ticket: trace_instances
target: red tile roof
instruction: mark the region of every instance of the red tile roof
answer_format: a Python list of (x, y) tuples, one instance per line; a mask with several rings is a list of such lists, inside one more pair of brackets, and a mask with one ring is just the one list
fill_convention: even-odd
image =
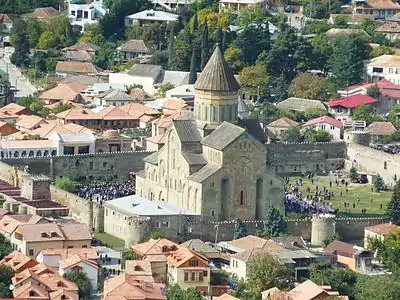
[(334, 107), (341, 106), (347, 108), (354, 108), (363, 105), (372, 104), (378, 101), (369, 96), (361, 94), (357, 94), (351, 96), (340, 98), (333, 99), (328, 103), (329, 107)]
[(394, 224), (388, 223), (384, 223), (386, 224), (381, 224), (368, 227), (365, 228), (365, 230), (376, 233), (377, 234), (385, 236), (396, 232), (396, 231), (400, 229), (400, 226), (398, 226)]
[(322, 123), (326, 123), (336, 127), (339, 128), (343, 127), (342, 126), (342, 122), (338, 120), (328, 116), (323, 116), (318, 118), (312, 119), (306, 122), (302, 127), (307, 127), (318, 124)]

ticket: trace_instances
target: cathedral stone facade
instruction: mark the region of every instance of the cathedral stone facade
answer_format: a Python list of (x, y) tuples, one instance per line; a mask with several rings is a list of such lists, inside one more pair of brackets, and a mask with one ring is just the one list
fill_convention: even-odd
[(166, 133), (165, 144), (159, 151), (145, 158), (145, 169), (137, 174), (136, 187), (138, 195), (153, 200), (164, 201), (210, 220), (226, 220), (238, 218), (246, 220), (264, 219), (270, 203), (283, 213), (283, 180), (267, 170), (267, 156), (264, 136), (258, 123), (248, 119), (245, 105), (239, 98), (239, 85), (223, 56), (218, 45), (195, 85), (196, 96), (194, 113), (186, 112), (173, 122), (172, 128)]

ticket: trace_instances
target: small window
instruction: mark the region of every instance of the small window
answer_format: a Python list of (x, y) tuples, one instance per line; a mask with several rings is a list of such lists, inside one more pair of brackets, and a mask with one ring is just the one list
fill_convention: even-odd
[(82, 245), (82, 248), (87, 248), (87, 245)]
[(34, 256), (34, 250), (33, 249), (29, 249), (29, 256)]
[(214, 217), (215, 215), (215, 211), (213, 210), (211, 210), (211, 216)]
[(198, 276), (199, 282), (203, 282), (203, 272), (199, 272), (199, 278)]
[(66, 248), (71, 249), (73, 248), (73, 246), (69, 246)]
[(192, 267), (197, 267), (198, 265), (198, 261), (196, 260), (193, 260), (189, 261), (189, 266)]
[(242, 191), (244, 190), (240, 191), (240, 206), (243, 206), (244, 204), (244, 191)]
[(89, 170), (93, 170), (94, 163), (93, 162), (89, 162)]
[(186, 272), (184, 274), (184, 280), (186, 283), (189, 279), (189, 274), (190, 273)]
[(163, 246), (162, 249), (163, 254), (164, 253), (168, 252), (168, 247), (167, 246)]
[(107, 162), (103, 162), (103, 168), (106, 168), (107, 166)]
[(192, 282), (196, 281), (196, 272), (191, 272), (191, 280)]
[(208, 275), (208, 271), (204, 270), (206, 271), (203, 271), (203, 277), (207, 277)]

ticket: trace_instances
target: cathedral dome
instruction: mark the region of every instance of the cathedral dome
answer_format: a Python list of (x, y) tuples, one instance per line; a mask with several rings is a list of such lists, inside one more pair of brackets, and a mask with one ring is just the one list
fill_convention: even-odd
[(217, 44), (213, 53), (203, 70), (195, 84), (194, 87), (197, 90), (211, 91), (220, 92), (225, 92), (238, 91), (240, 87), (233, 73), (221, 52), (219, 45)]

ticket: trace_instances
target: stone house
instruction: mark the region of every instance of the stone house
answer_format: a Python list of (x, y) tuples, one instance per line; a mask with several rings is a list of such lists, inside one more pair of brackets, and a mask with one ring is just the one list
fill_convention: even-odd
[(84, 42), (79, 42), (69, 47), (62, 49), (63, 54), (64, 53), (66, 60), (71, 61), (77, 61), (88, 62), (92, 61), (95, 55), (96, 51), (102, 49), (98, 46), (90, 43)]
[(194, 113), (186, 112), (172, 122), (172, 126), (165, 139), (164, 147), (145, 159), (145, 169), (136, 175), (137, 194), (152, 200), (164, 200), (177, 207), (211, 220), (222, 220), (239, 218), (248, 220), (263, 219), (269, 205), (273, 205), (283, 211), (283, 181), (267, 170), (265, 138), (258, 123), (248, 119), (238, 118), (238, 92), (240, 88), (231, 70), (225, 60), (218, 45), (195, 85), (196, 92)]
[(299, 123), (286, 117), (282, 117), (266, 125), (264, 130), (265, 130), (270, 140), (278, 140), (282, 139), (284, 133), (287, 129), (291, 128), (295, 128), (299, 126)]
[(372, 260), (374, 256), (374, 253), (361, 247), (339, 241), (335, 240), (328, 245), (323, 249), (324, 253), (332, 255), (332, 264), (334, 264), (343, 267), (348, 268), (354, 271), (364, 272), (372, 270)]
[(121, 45), (118, 49), (122, 60), (127, 61), (135, 59), (138, 57), (143, 56), (149, 53), (151, 49), (149, 45), (148, 45), (142, 40), (137, 40), (131, 39), (133, 40), (129, 40)]
[(210, 294), (210, 284), (211, 270), (207, 258), (194, 251), (184, 247), (180, 247), (175, 251), (171, 251), (167, 259), (167, 271), (168, 283), (172, 285), (177, 284), (184, 290), (191, 288), (193, 288), (205, 294)]
[(53, 223), (49, 223), (47, 224), (20, 224), (12, 234), (10, 238), (11, 244), (22, 253), (33, 258), (37, 256), (42, 250), (52, 248), (56, 249), (63, 248), (90, 248), (92, 238), (88, 226), (85, 224), (77, 224), (71, 223), (61, 225)]

